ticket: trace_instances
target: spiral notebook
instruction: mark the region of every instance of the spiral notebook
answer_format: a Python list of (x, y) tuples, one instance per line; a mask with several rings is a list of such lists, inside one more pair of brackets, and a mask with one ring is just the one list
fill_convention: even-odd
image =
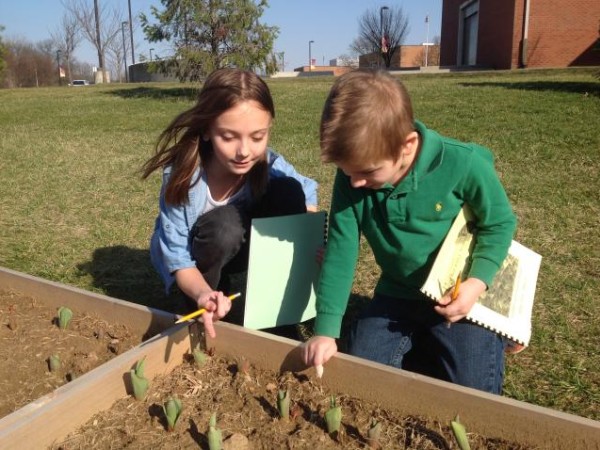
[[(467, 317), (471, 321), (494, 331), (523, 346), (527, 346), (530, 340), (532, 315), (536, 286), (542, 256), (513, 240), (507, 257), (496, 275), (492, 284), (473, 307)], [(442, 245), (421, 291), (433, 300), (439, 300), (454, 284), (459, 274), (463, 280), (467, 277), (471, 262), (471, 255), (477, 238), (473, 231), (473, 216), (468, 208), (464, 207), (453, 223)]]
[(248, 274), (246, 285), (243, 325), (248, 328), (259, 329), (294, 324), (308, 320), (316, 316), (315, 302), (316, 298), (315, 292), (320, 271), (316, 258), (318, 249), (324, 245), (326, 233), (327, 216), (325, 212), (318, 212), (257, 219), (253, 219), (251, 229)]

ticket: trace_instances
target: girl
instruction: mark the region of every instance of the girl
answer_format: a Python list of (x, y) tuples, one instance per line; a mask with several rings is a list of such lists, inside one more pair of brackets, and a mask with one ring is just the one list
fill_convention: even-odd
[(206, 80), (195, 106), (177, 116), (159, 137), (155, 154), (143, 166), (143, 179), (156, 170), (163, 169), (163, 182), (160, 195), (159, 212), (150, 246), (152, 263), (165, 281), (167, 294), (174, 281), (182, 292), (194, 302), (194, 308), (206, 308), (203, 319), (207, 333), (215, 337), (213, 322), (225, 316), (231, 308), (231, 301), (218, 289), (222, 276), (246, 269), (248, 250), (248, 232), (252, 218), (301, 213), (316, 210), (318, 183), (299, 174), (278, 154), (267, 148), (271, 125), (275, 115), (272, 97), (266, 83), (254, 73), (237, 69), (221, 69), (212, 73)]

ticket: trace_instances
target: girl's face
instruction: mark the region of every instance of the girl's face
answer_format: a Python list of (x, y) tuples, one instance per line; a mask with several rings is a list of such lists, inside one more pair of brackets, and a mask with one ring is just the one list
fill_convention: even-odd
[(247, 174), (257, 162), (264, 160), (267, 146), (272, 119), (271, 114), (255, 101), (244, 101), (227, 110), (216, 119), (204, 137), (211, 140), (214, 153), (214, 161), (223, 169), (232, 174), (241, 175)]

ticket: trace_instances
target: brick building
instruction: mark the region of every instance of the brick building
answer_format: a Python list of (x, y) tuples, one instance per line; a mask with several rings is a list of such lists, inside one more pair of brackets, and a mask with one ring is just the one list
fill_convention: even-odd
[(498, 69), (557, 67), (600, 65), (600, 50), (594, 50), (599, 38), (600, 18), (600, 0), (443, 0), (440, 66), (475, 66)]
[[(413, 69), (426, 66), (435, 66), (439, 65), (439, 45), (429, 45), (426, 53), (424, 45), (402, 45), (397, 47), (390, 64), (390, 69)], [(359, 56), (359, 67), (383, 67), (383, 60), (378, 52), (366, 54)], [(424, 60), (427, 55), (427, 62)]]

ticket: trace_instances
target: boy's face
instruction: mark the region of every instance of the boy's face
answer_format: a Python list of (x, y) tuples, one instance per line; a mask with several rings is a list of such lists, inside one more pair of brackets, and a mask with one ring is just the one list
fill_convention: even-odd
[(350, 182), (353, 188), (360, 188), (377, 189), (381, 188), (386, 184), (397, 185), (408, 171), (410, 167), (403, 165), (405, 157), (401, 156), (398, 160), (387, 159), (381, 160), (366, 165), (356, 165), (351, 162), (337, 163), (335, 164), (350, 178)]
[(398, 152), (398, 159), (394, 161), (393, 159), (382, 159), (366, 164), (358, 164), (351, 162), (337, 162), (336, 164), (350, 179), (351, 184), (353, 188), (381, 189), (386, 184), (397, 186), (411, 169), (417, 157), (420, 147), (420, 139), (417, 131), (409, 133), (404, 143)]

